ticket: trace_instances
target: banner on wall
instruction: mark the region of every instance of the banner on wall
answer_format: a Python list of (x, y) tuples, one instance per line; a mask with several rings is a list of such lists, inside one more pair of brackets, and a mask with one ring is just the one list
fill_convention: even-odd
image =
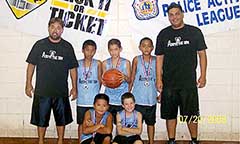
[(79, 42), (79, 38), (81, 40), (90, 38), (94, 39), (98, 39), (106, 33), (106, 27), (111, 7), (112, 0), (1, 0), (0, 3), (1, 7), (0, 12), (1, 21), (0, 19), (0, 26), (4, 26), (15, 29), (19, 30), (19, 31), (38, 36), (48, 36), (47, 27), (47, 23), (51, 17), (59, 17), (63, 19), (65, 24), (65, 29), (63, 35), (65, 37), (72, 42), (74, 41)]
[[(51, 17), (60, 17), (65, 21), (66, 27), (63, 36), (72, 42), (79, 45), (79, 39), (83, 40), (84, 39), (90, 38), (101, 41), (103, 35), (107, 34), (107, 27), (109, 23), (109, 18), (111, 15), (111, 6), (118, 4), (116, 0), (1, 0), (0, 3), (1, 7), (0, 12), (0, 26), (5, 26), (19, 30), (19, 31), (29, 33), (33, 35), (42, 36), (48, 35), (47, 30), (47, 23)], [(160, 30), (169, 25), (167, 14), (167, 8), (170, 3), (175, 2), (180, 4), (184, 11), (184, 19), (185, 23), (197, 26), (202, 30), (205, 35), (220, 32), (227, 31), (233, 29), (240, 28), (240, 0), (128, 0), (125, 8), (128, 15), (125, 17), (129, 19), (131, 33), (133, 38), (137, 43), (142, 37), (147, 36), (151, 38), (155, 41), (156, 37)]]
[[(5, 0), (11, 10), (16, 19), (22, 19), (25, 15), (27, 19), (32, 22), (32, 24), (36, 26), (39, 21), (44, 21), (48, 20), (53, 17), (59, 17), (63, 19), (65, 23), (65, 27), (71, 29), (88, 33), (101, 36), (103, 31), (104, 25), (106, 22), (106, 18), (110, 6), (111, 0), (51, 0), (46, 5), (47, 0)], [(45, 3), (46, 7), (50, 9), (47, 11), (37, 13), (38, 21), (31, 21), (32, 17), (37, 15), (30, 15), (27, 17), (26, 15), (35, 11), (40, 11), (40, 7), (44, 5)], [(21, 24), (21, 21), (18, 22)]]
[(156, 37), (160, 30), (170, 25), (167, 15), (167, 7), (173, 2), (180, 4), (182, 6), (184, 13), (184, 21), (185, 23), (199, 27), (205, 35), (220, 32), (228, 31), (228, 30), (240, 28), (240, 0), (132, 0), (132, 4), (129, 8), (130, 18), (130, 24), (134, 40), (139, 41), (142, 37), (146, 36), (150, 37), (155, 41)]

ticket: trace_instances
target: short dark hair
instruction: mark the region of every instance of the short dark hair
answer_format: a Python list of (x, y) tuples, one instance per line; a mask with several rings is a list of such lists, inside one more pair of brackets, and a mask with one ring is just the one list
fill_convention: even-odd
[(120, 40), (113, 38), (114, 39), (110, 39), (108, 42), (108, 47), (109, 49), (110, 45), (116, 44), (119, 48), (122, 48)]
[(95, 96), (93, 104), (95, 104), (97, 100), (102, 99), (108, 102), (106, 103), (109, 104), (109, 98), (106, 94), (102, 93), (100, 93)]
[(56, 22), (60, 24), (63, 29), (64, 27), (64, 23), (62, 19), (58, 17), (54, 17), (50, 19), (48, 25), (48, 27), (52, 24)]
[(174, 2), (173, 2), (168, 6), (167, 11), (168, 12), (173, 8), (178, 8), (182, 13), (183, 11), (183, 10), (180, 4), (178, 4)]
[(83, 50), (86, 46), (91, 45), (89, 46), (94, 46), (95, 48), (96, 49), (97, 49), (97, 45), (96, 45), (95, 41), (89, 39), (89, 40), (84, 41), (82, 48)]
[(139, 45), (141, 45), (141, 43), (145, 40), (149, 40), (153, 46), (153, 42), (149, 37), (145, 37), (141, 39)]
[(124, 100), (130, 98), (132, 98), (135, 103), (135, 99), (133, 94), (129, 92), (124, 93), (121, 97), (121, 101), (123, 105), (124, 104)]

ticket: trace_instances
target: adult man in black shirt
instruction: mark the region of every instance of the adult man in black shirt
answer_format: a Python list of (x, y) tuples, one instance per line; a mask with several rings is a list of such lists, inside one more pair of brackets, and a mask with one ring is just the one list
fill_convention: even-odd
[[(36, 42), (32, 48), (27, 58), (26, 62), (28, 62), (26, 79), (26, 83), (25, 92), (27, 96), (32, 97), (32, 93), (34, 93), (34, 98), (32, 107), (31, 124), (36, 125), (38, 129), (39, 144), (43, 144), (45, 135), (46, 129), (49, 125), (49, 121), (51, 112), (51, 109), (53, 109), (57, 130), (58, 138), (58, 144), (62, 144), (63, 142), (65, 126), (73, 121), (72, 116), (70, 104), (68, 96), (68, 75), (70, 70), (70, 74), (72, 83), (72, 88), (70, 91), (70, 95), (74, 101), (77, 95), (77, 71), (78, 63), (76, 59), (72, 45), (68, 42), (61, 38), (61, 33), (62, 35), (64, 25), (63, 21), (59, 18), (51, 18), (48, 24), (48, 28), (49, 36)], [(33, 89), (32, 83), (32, 79), (34, 72), (36, 66), (36, 80), (35, 89)]]
[[(190, 143), (194, 144), (197, 143), (197, 131), (198, 125), (197, 121), (199, 117), (199, 109), (198, 94), (197, 87), (201, 88), (205, 86), (206, 82), (206, 76), (207, 58), (205, 50), (207, 47), (205, 43), (204, 38), (200, 29), (190, 25), (184, 24), (183, 19), (184, 15), (181, 6), (173, 2), (168, 8), (168, 16), (171, 26), (166, 27), (165, 29), (161, 30), (157, 38), (155, 55), (157, 55), (157, 86), (158, 90), (161, 94), (161, 118), (166, 119), (166, 123), (168, 134), (169, 139), (168, 143), (175, 144), (175, 139), (177, 120), (178, 107), (180, 107), (181, 121), (187, 122), (187, 123), (192, 139)], [(197, 55), (199, 56), (200, 66), (200, 76), (196, 82)]]

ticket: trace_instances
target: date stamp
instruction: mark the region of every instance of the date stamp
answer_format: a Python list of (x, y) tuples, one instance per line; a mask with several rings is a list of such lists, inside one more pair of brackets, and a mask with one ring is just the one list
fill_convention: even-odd
[(202, 124), (226, 124), (227, 122), (227, 116), (223, 115), (217, 115), (201, 116), (194, 115), (190, 116), (184, 115), (179, 115), (177, 119), (179, 123), (190, 123), (190, 122)]

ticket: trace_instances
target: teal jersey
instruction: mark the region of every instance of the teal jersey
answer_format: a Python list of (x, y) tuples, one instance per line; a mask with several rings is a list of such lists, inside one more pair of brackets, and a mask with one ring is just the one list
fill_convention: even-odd
[[(124, 93), (128, 92), (128, 83), (125, 81), (123, 81), (121, 85), (119, 87), (115, 88), (111, 88), (105, 87), (105, 94), (109, 96), (110, 100), (110, 104), (113, 105), (117, 105), (117, 106), (121, 105), (121, 97), (123, 93), (124, 95)], [(120, 63), (116, 68), (120, 71), (125, 75), (127, 75), (126, 59), (120, 57), (119, 62)], [(112, 64), (111, 58), (109, 58), (107, 59), (106, 70), (110, 70), (108, 69), (114, 68)]]
[[(137, 128), (138, 126), (138, 121), (137, 112), (135, 109), (132, 113), (131, 116), (127, 117), (126, 114), (125, 110), (123, 110), (119, 112), (120, 117), (121, 121), (121, 123), (122, 127), (133, 128)], [(128, 136), (133, 136), (131, 135), (125, 135)], [(133, 135), (135, 135), (134, 133)]]
[(100, 84), (98, 78), (98, 61), (95, 59), (93, 59), (90, 67), (84, 67), (84, 59), (82, 59), (77, 62), (79, 62), (79, 66), (77, 70), (78, 72), (78, 77), (77, 86), (78, 90), (77, 105), (79, 106), (88, 107), (92, 107), (93, 105), (94, 97), (99, 93), (100, 89)]
[[(106, 111), (103, 116), (100, 122), (101, 124), (106, 125), (107, 123), (107, 119), (110, 113), (111, 112)], [(93, 109), (89, 109), (91, 116), (91, 120), (95, 125), (96, 123), (96, 117), (95, 110)], [(82, 134), (81, 137), (81, 142), (82, 142), (88, 139), (93, 137), (94, 135), (94, 133), (90, 133), (92, 134)]]
[(143, 59), (142, 55), (138, 56), (137, 55), (137, 60), (138, 60), (135, 78), (133, 85), (133, 89), (132, 92), (135, 97), (136, 103), (136, 104), (140, 105), (151, 106), (156, 104), (157, 102), (156, 98), (157, 96), (156, 80), (156, 57), (154, 56), (151, 57), (151, 61), (149, 62), (144, 62)]

